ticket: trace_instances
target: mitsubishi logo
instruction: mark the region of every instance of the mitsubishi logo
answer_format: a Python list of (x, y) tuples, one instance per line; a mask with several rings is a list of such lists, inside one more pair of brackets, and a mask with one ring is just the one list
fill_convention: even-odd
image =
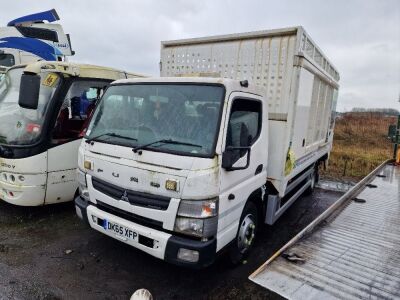
[(130, 202), (129, 201), (128, 195), (126, 189), (121, 197), (121, 200), (126, 202)]

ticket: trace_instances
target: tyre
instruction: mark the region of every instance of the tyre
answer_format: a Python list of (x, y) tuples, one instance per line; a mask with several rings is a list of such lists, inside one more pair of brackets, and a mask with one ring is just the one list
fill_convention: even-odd
[(316, 166), (315, 165), (314, 170), (310, 175), (310, 179), (309, 179), (311, 182), (310, 186), (306, 189), (305, 193), (308, 194), (312, 194), (319, 179), (318, 168), (318, 166)]
[(238, 231), (236, 237), (231, 246), (229, 256), (230, 254), (230, 261), (235, 265), (239, 264), (246, 258), (247, 258), (254, 244), (254, 242), (258, 228), (258, 214), (257, 207), (252, 201), (247, 202), (243, 211), (240, 219)]

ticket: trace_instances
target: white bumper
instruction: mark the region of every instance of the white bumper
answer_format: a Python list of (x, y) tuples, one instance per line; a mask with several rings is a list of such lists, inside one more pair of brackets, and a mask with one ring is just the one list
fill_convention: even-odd
[[(113, 238), (117, 239), (123, 242), (141, 250), (151, 255), (160, 259), (164, 259), (165, 253), (166, 248), (168, 240), (171, 236), (170, 234), (139, 225), (108, 213), (100, 210), (92, 205), (87, 206), (87, 215), (90, 226), (94, 229)], [(98, 219), (106, 220), (113, 223), (121, 225), (126, 228), (127, 228), (141, 236), (154, 240), (154, 245), (152, 248), (139, 243), (139, 239), (133, 239), (122, 236), (112, 231), (105, 228), (93, 220), (97, 218)]]
[(32, 186), (8, 183), (0, 180), (0, 199), (5, 201), (11, 204), (21, 206), (39, 206), (44, 205), (45, 195), (46, 189), (46, 185), (36, 185)]

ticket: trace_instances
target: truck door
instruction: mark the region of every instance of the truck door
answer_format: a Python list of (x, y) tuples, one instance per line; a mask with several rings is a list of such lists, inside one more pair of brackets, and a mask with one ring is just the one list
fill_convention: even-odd
[(266, 180), (266, 167), (268, 151), (268, 123), (264, 121), (267, 120), (267, 109), (262, 102), (262, 98), (242, 93), (232, 93), (229, 101), (230, 105), (228, 117), (225, 124), (223, 150), (224, 151), (230, 146), (236, 147), (243, 146), (243, 133), (247, 133), (247, 145), (250, 146), (250, 153), (244, 153), (244, 151), (236, 150), (236, 160), (233, 167), (242, 167), (247, 164), (248, 154), (250, 158), (249, 166), (244, 169), (231, 171), (222, 169), (221, 174), (221, 188), (219, 212), (222, 217), (219, 221), (219, 231), (226, 230), (223, 239), (227, 241), (231, 240), (236, 236), (237, 228), (242, 211), (247, 200), (251, 193), (265, 184)]

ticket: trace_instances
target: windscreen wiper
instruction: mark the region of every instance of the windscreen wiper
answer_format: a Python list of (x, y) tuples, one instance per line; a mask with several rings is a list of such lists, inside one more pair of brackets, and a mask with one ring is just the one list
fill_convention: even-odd
[(137, 139), (126, 136), (121, 135), (114, 133), (103, 133), (103, 134), (96, 136), (86, 140), (85, 142), (88, 143), (90, 143), (97, 140), (99, 138), (104, 136), (115, 137), (126, 139), (130, 140), (137, 141)]
[(195, 147), (200, 148), (202, 148), (202, 146), (197, 144), (188, 143), (174, 140), (170, 139), (161, 139), (147, 144), (138, 146), (132, 149), (133, 152), (136, 153), (140, 150), (144, 149), (152, 145), (160, 143), (171, 144), (182, 145)]

